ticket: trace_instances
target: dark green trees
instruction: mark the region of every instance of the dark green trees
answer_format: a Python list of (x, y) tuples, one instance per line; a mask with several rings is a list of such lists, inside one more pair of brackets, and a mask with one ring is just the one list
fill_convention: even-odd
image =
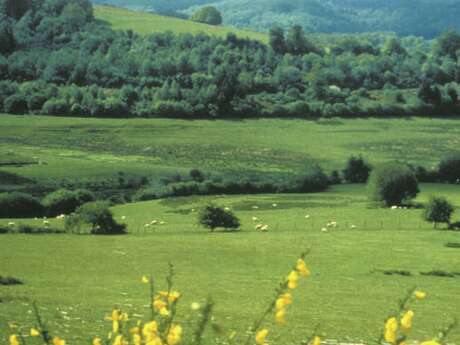
[(222, 22), (222, 18), (221, 14), (215, 7), (211, 6), (206, 6), (201, 8), (192, 15), (190, 19), (193, 21), (199, 22), (212, 25), (220, 25)]
[(452, 204), (448, 202), (445, 198), (441, 197), (431, 197), (424, 210), (423, 216), (425, 220), (434, 223), (434, 227), (437, 228), (437, 223), (447, 223), (449, 226), (450, 222), (451, 216), (454, 210), (454, 208)]
[(240, 222), (238, 218), (229, 210), (213, 205), (208, 205), (199, 212), (198, 218), (198, 222), (204, 227), (209, 229), (213, 231), (217, 228), (222, 228), (226, 230), (235, 230), (239, 228)]

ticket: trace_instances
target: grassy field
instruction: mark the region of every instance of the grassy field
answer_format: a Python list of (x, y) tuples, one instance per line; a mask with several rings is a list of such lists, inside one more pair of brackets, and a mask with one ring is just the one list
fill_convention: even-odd
[[(79, 179), (107, 179), (122, 171), (126, 174), (156, 178), (178, 172), (186, 173), (191, 168), (199, 168), (209, 173), (258, 175), (262, 174), (300, 172), (306, 161), (314, 160), (328, 171), (342, 168), (350, 155), (362, 155), (373, 164), (393, 159), (429, 167), (437, 164), (442, 157), (457, 150), (460, 144), (460, 129), (456, 124), (456, 119), (430, 119), (420, 118), (398, 119), (334, 119), (317, 121), (269, 119), (231, 121), (197, 121), (158, 119), (95, 119), (0, 115), (0, 168), (15, 173), (42, 181), (51, 181)], [(34, 163), (17, 166), (7, 164), (21, 161)]]
[(215, 26), (203, 24), (181, 19), (143, 12), (139, 12), (115, 7), (103, 6), (94, 6), (95, 13), (95, 17), (108, 23), (116, 30), (132, 30), (137, 33), (144, 35), (153, 33), (170, 31), (177, 34), (194, 34), (205, 33), (209, 35), (214, 35), (220, 37), (225, 37), (230, 32), (235, 34), (241, 38), (247, 38), (261, 41), (265, 43), (268, 42), (268, 35), (261, 33), (252, 31), (220, 26)]
[[(0, 287), (0, 338), (6, 335), (6, 321), (16, 321), (21, 324), (32, 324), (30, 300), (38, 301), (50, 327), (65, 337), (70, 344), (80, 344), (96, 334), (104, 334), (110, 326), (103, 318), (115, 304), (130, 312), (145, 315), (148, 293), (145, 285), (139, 283), (140, 275), (152, 273), (163, 287), (168, 261), (172, 261), (176, 268), (176, 286), (184, 295), (180, 308), (180, 319), (189, 335), (192, 320), (191, 301), (202, 301), (210, 294), (216, 302), (215, 318), (227, 331), (237, 330), (237, 343), (242, 343), (244, 330), (260, 313), (273, 294), (273, 288), (289, 269), (299, 253), (311, 247), (307, 260), (312, 270), (312, 276), (301, 283), (294, 295), (295, 301), (288, 312), (288, 326), (273, 332), (286, 339), (300, 339), (309, 335), (317, 324), (328, 339), (372, 343), (377, 340), (385, 317), (396, 308), (398, 299), (411, 287), (417, 286), (428, 293), (427, 299), (413, 306), (416, 314), (412, 339), (430, 339), (454, 317), (460, 318), (459, 274), (454, 277), (425, 276), (420, 273), (439, 269), (451, 273), (460, 272), (460, 249), (446, 247), (446, 243), (460, 243), (459, 233), (433, 230), (430, 224), (422, 222), (419, 209), (375, 209), (368, 206), (364, 187), (360, 185), (337, 186), (325, 193), (306, 195), (278, 195), (180, 198), (123, 205), (113, 209), (118, 220), (125, 216), (130, 234), (125, 236), (101, 237), (70, 235), (1, 235), (0, 240), (0, 275), (11, 275), (24, 280), (26, 284), (18, 287)], [(235, 233), (209, 233), (196, 225), (196, 210), (208, 201), (232, 208), (242, 220), (242, 231)], [(424, 184), (418, 201), (424, 202), (430, 194), (444, 195), (460, 207), (460, 187)], [(253, 215), (270, 226), (269, 233), (260, 233), (254, 230)], [(403, 270), (411, 272), (411, 276), (385, 275), (382, 270)], [(332, 219), (338, 221), (338, 228), (322, 233), (321, 228)], [(460, 330), (456, 329), (447, 341), (460, 344)], [(147, 228), (143, 225), (155, 219), (165, 221), (164, 225)], [(453, 219), (460, 218), (458, 211)]]

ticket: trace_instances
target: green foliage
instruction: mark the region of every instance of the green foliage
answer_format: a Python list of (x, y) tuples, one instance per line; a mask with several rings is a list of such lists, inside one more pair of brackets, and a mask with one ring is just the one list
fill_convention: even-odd
[(425, 207), (423, 216), (426, 221), (433, 222), (436, 229), (438, 223), (446, 223), (449, 225), (452, 214), (454, 211), (454, 207), (446, 198), (442, 197), (436, 197), (432, 196), (429, 200)]
[(220, 25), (222, 22), (222, 18), (221, 14), (215, 7), (211, 6), (205, 6), (196, 11), (191, 17), (190, 20), (198, 22), (213, 25)]
[(360, 156), (356, 157), (352, 155), (348, 160), (346, 166), (342, 172), (344, 179), (349, 182), (354, 183), (363, 183), (367, 182), (371, 168), (371, 166)]
[(42, 215), (44, 210), (42, 205), (38, 199), (29, 194), (16, 192), (11, 193), (4, 193), (0, 194), (0, 218), (22, 218), (37, 217)]
[(67, 231), (73, 232), (77, 229), (79, 229), (86, 224), (90, 226), (90, 233), (97, 235), (107, 235), (124, 234), (126, 231), (126, 225), (117, 223), (113, 216), (112, 212), (109, 209), (109, 204), (99, 201), (94, 202), (89, 202), (79, 207), (74, 214), (66, 218), (65, 223)]
[(439, 178), (442, 182), (455, 183), (460, 183), (460, 154), (453, 154), (443, 159), (440, 163), (438, 168), (438, 172)]
[(94, 201), (95, 197), (90, 191), (86, 190), (80, 190), (72, 191), (64, 189), (60, 189), (49, 194), (43, 199), (43, 204), (46, 209), (49, 216), (55, 216), (63, 214), (69, 214), (73, 212), (80, 206), (87, 202)]
[(398, 206), (408, 202), (412, 199), (415, 198), (419, 191), (418, 187), (418, 183), (414, 173), (408, 166), (401, 164), (392, 162), (379, 165), (373, 169), (369, 177), (368, 188), (369, 198), (373, 201), (380, 203), (388, 207), (391, 206)]
[(200, 212), (198, 216), (198, 221), (200, 225), (213, 231), (217, 228), (223, 228), (228, 231), (229, 230), (234, 231), (240, 227), (240, 222), (238, 218), (234, 215), (232, 211), (210, 204), (204, 207)]

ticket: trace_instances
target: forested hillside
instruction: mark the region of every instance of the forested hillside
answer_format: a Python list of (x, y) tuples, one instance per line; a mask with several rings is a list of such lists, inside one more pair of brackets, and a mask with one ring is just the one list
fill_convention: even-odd
[(106, 3), (125, 7), (171, 14), (190, 14), (203, 4), (211, 4), (217, 7), (223, 14), (224, 24), (267, 32), (274, 25), (278, 25), (286, 29), (295, 24), (301, 25), (307, 32), (349, 33), (387, 31), (392, 31), (402, 35), (414, 35), (432, 38), (448, 28), (460, 29), (460, 2), (456, 0), (302, 0), (181, 0), (174, 1), (165, 0), (93, 0), (97, 3)]
[(389, 35), (307, 35), (300, 26), (292, 26), (286, 31), (275, 27), (270, 30), (269, 43), (240, 38), (230, 32), (225, 38), (202, 34), (176, 34), (169, 32), (140, 36), (133, 30), (115, 31), (106, 23), (94, 19), (94, 13), (90, 0), (42, 0), (34, 2), (19, 20), (8, 14), (8, 6), (4, 7), (0, 24), (0, 107), (4, 112), (17, 114), (36, 113), (65, 116), (126, 117), (130, 116), (145, 117), (159, 116), (193, 118), (202, 117), (294, 117), (313, 118), (335, 116), (444, 115), (460, 114), (459, 90), (460, 74), (460, 34), (448, 30), (433, 42), (411, 37), (402, 39)]

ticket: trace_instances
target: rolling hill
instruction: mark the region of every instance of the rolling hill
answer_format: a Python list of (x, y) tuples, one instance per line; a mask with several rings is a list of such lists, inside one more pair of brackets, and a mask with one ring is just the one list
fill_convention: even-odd
[(309, 32), (340, 33), (348, 33), (386, 31), (392, 31), (402, 35), (415, 35), (430, 38), (449, 28), (460, 29), (460, 24), (457, 20), (460, 16), (460, 2), (456, 0), (438, 0), (434, 1), (418, 0), (330, 0), (323, 1), (315, 0), (295, 0), (291, 1), (279, 0), (185, 0), (177, 1), (151, 0), (93, 0), (97, 3), (106, 3), (139, 10), (151, 11), (167, 14), (190, 14), (203, 4), (211, 4), (217, 7), (223, 14), (224, 24), (242, 28), (248, 28), (258, 31), (267, 31), (270, 27), (277, 25), (285, 28), (294, 24), (300, 24)]

